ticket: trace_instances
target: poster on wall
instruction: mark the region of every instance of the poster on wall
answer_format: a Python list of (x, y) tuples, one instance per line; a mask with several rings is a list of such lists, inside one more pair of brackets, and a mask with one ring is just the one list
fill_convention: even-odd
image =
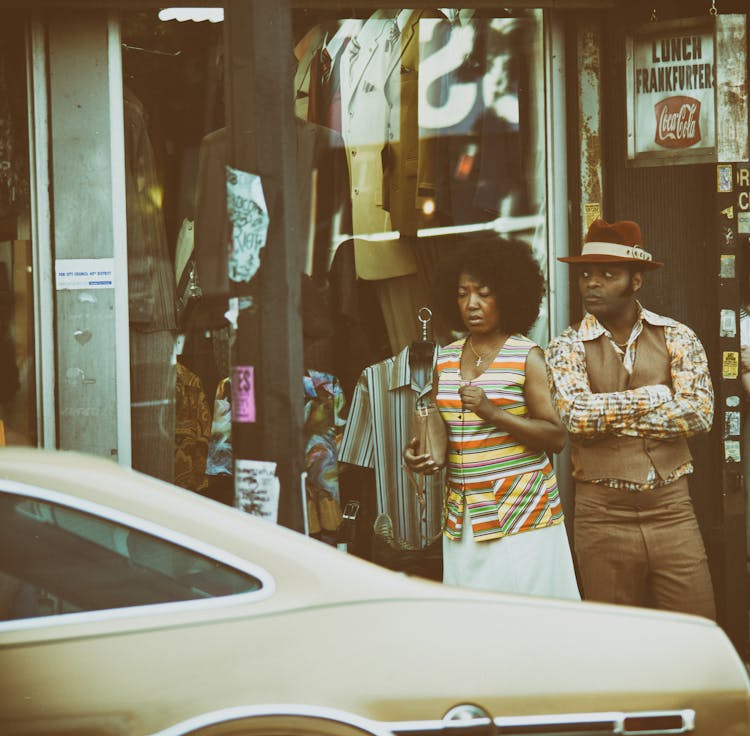
[(746, 40), (746, 15), (720, 13), (665, 22), (653, 22), (639, 26), (626, 35), (627, 152), (629, 163), (634, 166), (653, 166), (748, 161), (748, 126)]
[(628, 158), (639, 165), (657, 165), (711, 162), (716, 160), (716, 121), (714, 20), (711, 15), (702, 18), (665, 22), (653, 22), (641, 27), (626, 38), (628, 114)]

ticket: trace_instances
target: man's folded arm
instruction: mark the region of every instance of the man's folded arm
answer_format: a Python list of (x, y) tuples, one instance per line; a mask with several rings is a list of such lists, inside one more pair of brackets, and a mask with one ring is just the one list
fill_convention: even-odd
[(657, 438), (688, 437), (711, 430), (714, 410), (714, 393), (704, 348), (690, 328), (680, 325), (666, 332), (667, 349), (670, 356), (670, 369), (673, 389), (672, 398), (646, 414), (632, 418), (623, 434)]
[(595, 393), (591, 391), (586, 368), (585, 353), (580, 343), (561, 336), (551, 343), (546, 354), (549, 385), (555, 407), (563, 422), (571, 434), (588, 437), (604, 434), (623, 434), (637, 421), (673, 398), (672, 391), (665, 385), (646, 386), (617, 392)]

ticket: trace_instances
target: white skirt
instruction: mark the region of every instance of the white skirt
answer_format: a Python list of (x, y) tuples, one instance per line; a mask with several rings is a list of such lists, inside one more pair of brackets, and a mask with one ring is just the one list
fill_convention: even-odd
[(461, 541), (455, 541), (443, 536), (443, 582), (455, 586), (515, 594), (576, 600), (580, 599), (569, 542), (563, 522), (546, 528), (531, 530), (488, 541), (475, 542), (466, 508)]

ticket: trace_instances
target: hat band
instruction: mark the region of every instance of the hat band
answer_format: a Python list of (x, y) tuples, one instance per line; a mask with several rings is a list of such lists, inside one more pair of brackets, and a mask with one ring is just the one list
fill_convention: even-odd
[(604, 255), (636, 260), (651, 261), (653, 256), (638, 246), (629, 246), (606, 242), (588, 242), (583, 245), (581, 256), (598, 255)]

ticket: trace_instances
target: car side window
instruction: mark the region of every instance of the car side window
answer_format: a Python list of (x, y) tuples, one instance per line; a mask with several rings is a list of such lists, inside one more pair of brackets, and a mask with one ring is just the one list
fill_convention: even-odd
[(227, 596), (259, 590), (263, 584), (255, 576), (176, 543), (107, 518), (57, 503), (12, 493), (0, 493), (0, 621), (86, 611), (94, 611)]

